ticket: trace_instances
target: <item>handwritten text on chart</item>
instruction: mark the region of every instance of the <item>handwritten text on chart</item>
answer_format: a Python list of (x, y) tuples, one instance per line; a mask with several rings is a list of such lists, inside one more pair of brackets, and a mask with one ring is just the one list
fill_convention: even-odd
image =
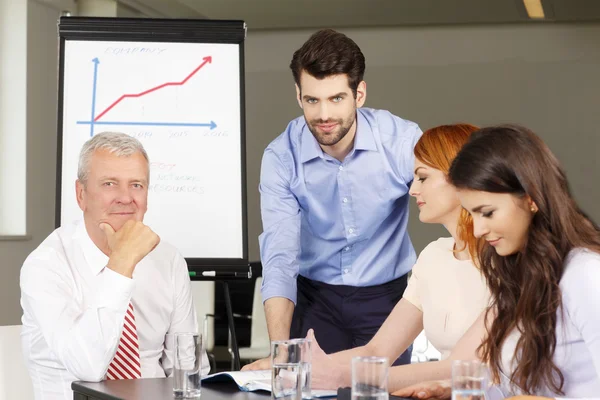
[(135, 137), (133, 138), (144, 139), (150, 138), (153, 136), (153, 132), (149, 131), (140, 131), (138, 132), (134, 132), (130, 133), (130, 136)]
[(200, 195), (204, 195), (204, 187), (199, 186), (195, 185), (185, 184), (166, 184), (159, 183), (155, 184), (149, 184), (149, 192), (163, 193), (167, 192), (174, 193), (192, 193)]
[(175, 166), (176, 168), (176, 164), (172, 163), (158, 162), (150, 162), (150, 169), (153, 170), (171, 171)]
[(201, 181), (201, 177), (196, 175), (182, 175), (171, 173), (159, 173), (152, 179), (155, 179), (161, 181), (177, 181), (196, 182)]
[[(164, 138), (173, 139), (194, 138), (199, 135), (195, 133), (187, 130), (171, 131), (163, 135), (159, 133), (155, 134), (154, 132), (145, 130), (146, 131), (134, 131), (129, 133), (129, 135), (138, 139)], [(221, 130), (207, 130), (199, 134), (202, 137), (229, 137), (229, 132)]]
[[(187, 131), (170, 131), (165, 135), (159, 134), (155, 137), (167, 137), (170, 139), (182, 138), (187, 137), (190, 133)], [(155, 134), (151, 131), (135, 131), (130, 133), (130, 136), (140, 139), (151, 139)]]
[(151, 47), (107, 47), (104, 52), (105, 54), (118, 55), (146, 54), (157, 55), (167, 50), (167, 49), (163, 48)]
[[(204, 187), (197, 185), (202, 180), (200, 176), (196, 175), (178, 174), (170, 172), (178, 165), (174, 163), (160, 162), (151, 162), (150, 167), (153, 173), (151, 177), (151, 183), (148, 188), (149, 192), (162, 193), (191, 193), (201, 195), (205, 193)], [(154, 183), (154, 181), (159, 181), (159, 183)]]
[(215, 130), (211, 130), (209, 131), (204, 131), (202, 134), (203, 137), (228, 137), (229, 135), (230, 134), (226, 131)]
[[(168, 138), (173, 139), (184, 138), (188, 137), (192, 138), (198, 136), (195, 133), (187, 130), (181, 131), (169, 131)], [(229, 135), (228, 131), (216, 130), (206, 130), (199, 134), (203, 137), (228, 137)]]

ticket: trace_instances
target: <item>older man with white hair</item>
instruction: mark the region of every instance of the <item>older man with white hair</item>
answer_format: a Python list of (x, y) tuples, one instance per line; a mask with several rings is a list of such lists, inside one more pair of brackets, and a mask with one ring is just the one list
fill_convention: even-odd
[[(130, 379), (168, 376), (172, 370), (172, 349), (165, 339), (167, 333), (198, 331), (186, 262), (174, 247), (163, 241), (142, 221), (148, 205), (149, 161), (145, 150), (138, 140), (122, 133), (104, 132), (86, 141), (81, 151), (76, 186), (77, 203), (83, 212), (83, 221), (59, 227), (28, 256), (21, 270), (21, 303), (23, 310), (22, 346), (32, 379), (36, 399), (72, 399), (71, 382), (75, 380), (98, 381), (105, 379)], [(208, 372), (208, 362), (204, 353), (203, 374)]]

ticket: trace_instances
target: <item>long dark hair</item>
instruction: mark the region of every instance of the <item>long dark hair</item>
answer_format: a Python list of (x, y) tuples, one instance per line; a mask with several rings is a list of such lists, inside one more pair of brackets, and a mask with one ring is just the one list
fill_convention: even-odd
[(503, 342), (515, 327), (521, 334), (515, 350), (516, 366), (510, 380), (529, 395), (545, 385), (558, 394), (563, 394), (564, 376), (552, 360), (557, 343), (556, 325), (562, 299), (559, 283), (563, 273), (565, 258), (574, 247), (584, 247), (600, 253), (600, 230), (578, 207), (570, 192), (565, 174), (556, 158), (539, 137), (526, 128), (514, 124), (484, 128), (475, 132), (454, 160), (449, 172), (450, 181), (458, 188), (497, 193), (508, 193), (521, 198), (529, 196), (538, 208), (531, 222), (525, 244), (517, 253), (505, 257), (499, 256), (491, 246), (485, 244), (479, 255), (479, 262), (492, 296), (492, 303), (488, 311), (497, 313), (487, 328), (487, 336), (478, 349), (483, 360), (489, 364), (494, 380), (499, 380), (501, 368), (501, 353)]

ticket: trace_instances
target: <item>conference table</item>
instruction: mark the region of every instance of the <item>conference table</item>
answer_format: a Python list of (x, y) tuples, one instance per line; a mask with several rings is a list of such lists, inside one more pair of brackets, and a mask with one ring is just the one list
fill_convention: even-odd
[[(74, 394), (73, 400), (173, 400), (173, 395), (171, 378), (150, 378), (146, 379), (122, 380), (95, 382), (73, 382), (72, 387)], [(271, 398), (270, 393), (262, 391), (250, 392), (241, 392), (234, 382), (213, 382), (202, 384), (201, 400), (215, 400), (219, 399), (236, 400), (265, 400)], [(403, 398), (390, 395), (390, 400), (411, 400)], [(342, 398), (350, 398), (349, 391)], [(330, 398), (326, 400), (334, 400)]]
[[(75, 400), (173, 400), (172, 382), (170, 378), (148, 378), (146, 379), (120, 380), (96, 382), (73, 382), (72, 387)], [(270, 399), (270, 393), (262, 391), (252, 392), (241, 392), (234, 382), (213, 382), (202, 384), (201, 400), (215, 400), (219, 399), (238, 400), (263, 400)]]

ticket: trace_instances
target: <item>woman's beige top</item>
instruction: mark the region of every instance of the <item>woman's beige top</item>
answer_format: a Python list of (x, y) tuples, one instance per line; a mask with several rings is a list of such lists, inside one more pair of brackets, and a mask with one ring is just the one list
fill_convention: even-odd
[(441, 354), (442, 359), (447, 358), (455, 345), (489, 303), (489, 293), (484, 279), (480, 272), (470, 260), (457, 260), (453, 254), (454, 242), (453, 238), (440, 238), (427, 246), (420, 254), (413, 268), (412, 273), (403, 297), (423, 312), (423, 322), (426, 337)]

